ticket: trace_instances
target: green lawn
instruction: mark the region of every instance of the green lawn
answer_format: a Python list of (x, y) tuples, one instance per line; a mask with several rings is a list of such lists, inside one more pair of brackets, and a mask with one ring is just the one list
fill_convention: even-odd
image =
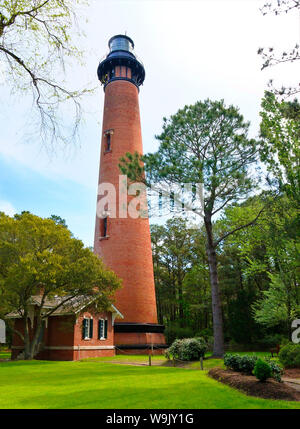
[[(264, 400), (247, 396), (208, 377), (206, 371), (154, 366), (136, 366), (108, 363), (109, 358), (104, 359), (75, 362), (26, 361), (0, 362), (0, 408), (115, 408), (119, 409), (136, 408), (172, 408), (179, 409), (192, 408), (196, 409), (219, 408), (300, 408), (300, 403), (281, 401)], [(205, 363), (213, 364), (214, 359), (207, 359)], [(139, 357), (140, 361), (146, 358)], [(114, 359), (120, 359), (119, 355)], [(120, 358), (125, 361), (126, 357)]]
[(11, 355), (11, 352), (0, 350), (0, 359), (10, 359)]

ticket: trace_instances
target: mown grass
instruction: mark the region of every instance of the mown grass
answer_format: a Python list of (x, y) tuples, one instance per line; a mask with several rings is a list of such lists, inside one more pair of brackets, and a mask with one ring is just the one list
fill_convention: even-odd
[[(94, 361), (95, 362), (107, 362), (114, 361), (131, 362), (144, 363), (142, 362), (148, 363), (149, 359), (149, 355), (139, 355), (121, 354), (123, 355), (118, 355), (111, 357), (106, 357), (88, 358), (80, 360), (83, 362), (87, 361), (90, 362)], [(157, 361), (164, 361), (166, 360), (165, 356), (161, 355), (155, 355), (151, 357), (151, 359)]]
[(11, 352), (6, 350), (0, 350), (0, 359), (10, 359), (11, 355)]
[[(0, 362), (0, 408), (47, 408), (61, 409), (84, 408), (91, 409), (111, 408), (122, 409), (135, 408), (140, 409), (167, 408), (184, 409), (188, 408), (199, 409), (219, 408), (223, 409), (252, 408), (257, 409), (268, 408), (295, 408), (300, 409), (300, 404), (295, 402), (265, 400), (248, 396), (241, 393), (208, 377), (206, 371), (189, 370), (178, 368), (155, 366), (133, 366), (109, 363), (108, 358), (100, 360), (88, 360), (77, 362), (31, 361)], [(209, 358), (206, 362), (214, 360)], [(121, 358), (117, 355), (116, 360)]]

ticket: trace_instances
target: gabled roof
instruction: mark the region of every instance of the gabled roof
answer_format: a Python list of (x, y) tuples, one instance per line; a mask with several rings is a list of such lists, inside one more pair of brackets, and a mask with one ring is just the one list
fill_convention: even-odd
[[(68, 297), (68, 296), (59, 297), (57, 296), (50, 299), (46, 299), (42, 307), (49, 310), (56, 307), (56, 306), (61, 305), (54, 312), (49, 315), (49, 317), (53, 316), (73, 314), (77, 314), (81, 312), (85, 308), (93, 302), (98, 297), (90, 297), (80, 296), (72, 298), (62, 304)], [(41, 306), (42, 296), (40, 295), (35, 295), (30, 298), (29, 304), (33, 306)], [(110, 309), (107, 311), (117, 315), (120, 318), (125, 318), (114, 305), (111, 305)], [(12, 312), (6, 315), (6, 317), (11, 319), (23, 317), (17, 312)]]

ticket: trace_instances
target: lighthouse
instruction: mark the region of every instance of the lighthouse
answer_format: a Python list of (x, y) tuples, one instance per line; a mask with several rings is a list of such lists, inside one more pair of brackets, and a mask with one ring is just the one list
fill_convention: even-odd
[[(158, 324), (157, 315), (152, 256), (149, 221), (147, 216), (131, 216), (128, 210), (128, 205), (133, 197), (127, 195), (126, 177), (121, 175), (119, 168), (120, 158), (129, 152), (142, 154), (143, 150), (139, 106), (139, 89), (145, 78), (144, 66), (134, 53), (134, 43), (131, 38), (126, 35), (117, 35), (108, 40), (109, 52), (100, 63), (98, 69), (98, 77), (104, 89), (105, 94), (103, 116), (96, 223), (95, 227), (94, 250), (102, 259), (107, 267), (113, 270), (122, 280), (122, 288), (117, 291), (115, 303), (125, 319), (114, 320), (114, 341), (117, 352), (138, 353), (144, 353), (151, 348), (158, 353), (165, 347), (164, 326)], [(109, 193), (110, 199), (106, 206), (102, 204)]]

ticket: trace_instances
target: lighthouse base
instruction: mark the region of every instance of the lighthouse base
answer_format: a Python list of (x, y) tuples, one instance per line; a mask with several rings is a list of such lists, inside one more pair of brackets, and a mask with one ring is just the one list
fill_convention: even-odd
[(162, 354), (167, 347), (163, 333), (164, 329), (164, 325), (140, 323), (126, 323), (115, 323), (114, 328), (114, 341), (116, 352), (116, 354), (149, 354), (150, 351), (153, 354)]

